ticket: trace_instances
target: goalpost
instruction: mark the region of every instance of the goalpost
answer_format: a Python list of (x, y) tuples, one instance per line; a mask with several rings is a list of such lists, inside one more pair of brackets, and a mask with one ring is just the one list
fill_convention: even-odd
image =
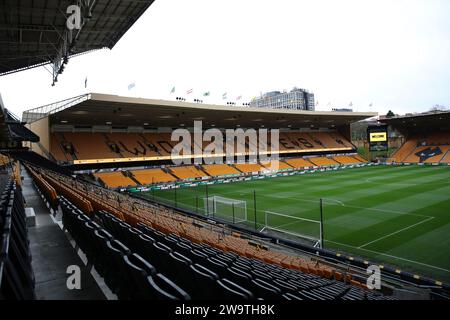
[(205, 215), (210, 216), (235, 223), (241, 223), (247, 221), (247, 205), (246, 201), (229, 198), (214, 195), (204, 199), (204, 209)]
[(264, 211), (264, 226), (261, 231), (262, 232), (280, 234), (285, 236), (288, 235), (298, 238), (300, 238), (316, 247), (323, 248), (323, 226), (321, 221), (297, 217), (270, 211)]

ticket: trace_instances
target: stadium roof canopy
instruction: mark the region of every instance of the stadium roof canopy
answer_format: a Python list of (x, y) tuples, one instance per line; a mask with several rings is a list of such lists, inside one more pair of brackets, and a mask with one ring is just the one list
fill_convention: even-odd
[(51, 124), (82, 126), (108, 125), (119, 127), (128, 127), (133, 126), (149, 128), (169, 127), (176, 128), (193, 126), (194, 121), (201, 120), (204, 127), (233, 128), (237, 126), (252, 128), (258, 127), (275, 128), (308, 128), (312, 126), (319, 128), (330, 128), (342, 126), (364, 119), (376, 116), (378, 113), (368, 112), (329, 112), (255, 108), (240, 106), (230, 106), (205, 104), (177, 101), (157, 100), (91, 93), (27, 111), (23, 115), (23, 120), (30, 123), (48, 116)]
[(39, 137), (23, 125), (25, 124), (22, 123), (4, 107), (2, 99), (0, 94), (0, 150), (9, 148), (21, 145), (20, 142), (25, 141), (39, 142)]
[(411, 134), (434, 131), (445, 130), (447, 131), (450, 130), (450, 111), (433, 111), (425, 113), (389, 118), (379, 119), (379, 122), (387, 124), (391, 126), (399, 131), (403, 134)]
[[(105, 48), (111, 49), (151, 4), (155, 0), (84, 0), (80, 1), (68, 0), (5, 0), (0, 2), (0, 76), (50, 63), (54, 66), (54, 77), (61, 73), (64, 65), (69, 57), (93, 50)], [(70, 31), (67, 27), (66, 22), (71, 13), (67, 14), (67, 8), (77, 3), (81, 5), (81, 28)]]

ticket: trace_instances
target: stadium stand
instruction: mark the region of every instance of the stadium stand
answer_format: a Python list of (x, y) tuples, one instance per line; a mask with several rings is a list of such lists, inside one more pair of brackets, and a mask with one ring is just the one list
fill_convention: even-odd
[(400, 162), (413, 163), (446, 163), (446, 155), (450, 147), (450, 139), (449, 134), (443, 133), (435, 133), (427, 135), (416, 135), (407, 140), (392, 156), (388, 161), (402, 163)]
[(201, 171), (194, 166), (182, 166), (178, 167), (170, 167), (169, 170), (173, 175), (179, 179), (186, 180), (207, 177), (207, 174)]
[(234, 167), (243, 173), (257, 173), (265, 169), (264, 168), (264, 167), (256, 163), (237, 163), (233, 165), (235, 166)]
[[(180, 215), (172, 211), (133, 199), (93, 186), (87, 186), (78, 181), (46, 171), (42, 177), (65, 186), (71, 186), (73, 191), (93, 203), (108, 203), (109, 209), (96, 208), (94, 212), (85, 207), (81, 208), (63, 195), (60, 196), (64, 225), (110, 288), (121, 299), (237, 299), (281, 299), (312, 300), (333, 299), (354, 300), (391, 299), (391, 297), (365, 290), (364, 285), (347, 274), (323, 264), (272, 250), (262, 249), (249, 244), (248, 240), (232, 235), (216, 236), (219, 231), (204, 225), (199, 228), (199, 222), (192, 218)], [(38, 172), (43, 170), (36, 168), (29, 168)], [(119, 208), (113, 213), (110, 208)]]
[(417, 140), (413, 138), (411, 138), (402, 145), (392, 156), (389, 160), (391, 161), (400, 163), (414, 151), (417, 146)]
[(361, 161), (352, 156), (335, 156), (334, 155), (333, 160), (337, 162), (345, 165), (348, 164), (356, 164), (361, 163)]
[(307, 158), (310, 162), (317, 166), (330, 166), (339, 165), (339, 163), (330, 158), (323, 156), (325, 157), (313, 157)]
[(446, 152), (448, 153), (442, 158), (441, 163), (445, 163), (450, 164), (450, 150)]
[(360, 162), (363, 163), (367, 163), (367, 160), (362, 157), (363, 156), (358, 155), (354, 155), (352, 156)]
[[(171, 134), (167, 133), (146, 133), (142, 134), (136, 133), (89, 133), (85, 132), (73, 133), (60, 133), (56, 132), (51, 134), (50, 154), (58, 161), (63, 162), (70, 162), (76, 160), (113, 159), (141, 157), (162, 157), (170, 155), (174, 145), (178, 143), (171, 141)], [(352, 150), (355, 147), (337, 132), (316, 132), (313, 134), (294, 132), (282, 132), (279, 139), (280, 153), (293, 153), (307, 150), (314, 151), (330, 151), (342, 149)], [(243, 144), (241, 149), (248, 153), (249, 151), (249, 144)], [(236, 139), (235, 144), (235, 153), (237, 154), (239, 150)], [(210, 142), (203, 142), (203, 147), (207, 146)]]
[(274, 161), (265, 162), (261, 162), (261, 165), (268, 169), (269, 170), (287, 170), (294, 169), (289, 164), (283, 161), (274, 160)]
[(21, 190), (9, 176), (8, 174), (1, 174), (0, 179), (1, 200), (0, 201), (0, 234), (1, 238), (0, 249), (0, 300), (4, 299), (9, 300), (21, 300), (26, 299), (30, 300), (35, 298), (34, 285), (34, 274), (31, 265), (31, 255), (29, 249), (29, 242), (23, 196)]
[(302, 168), (311, 167), (314, 165), (306, 159), (300, 158), (290, 158), (288, 159), (284, 159), (285, 162), (291, 166), (296, 169)]
[(204, 171), (210, 175), (211, 176), (217, 176), (234, 175), (238, 175), (241, 173), (234, 168), (233, 167), (226, 164), (215, 164), (213, 165), (202, 165)]
[(101, 180), (107, 187), (111, 188), (126, 187), (135, 185), (136, 183), (128, 177), (124, 175), (124, 173), (120, 171), (116, 172), (111, 172), (95, 173), (94, 176)]
[(131, 172), (135, 178), (135, 179), (139, 181), (141, 185), (146, 185), (155, 183), (170, 182), (176, 181), (176, 178), (170, 174), (165, 172), (161, 169), (156, 169), (135, 170), (131, 171)]

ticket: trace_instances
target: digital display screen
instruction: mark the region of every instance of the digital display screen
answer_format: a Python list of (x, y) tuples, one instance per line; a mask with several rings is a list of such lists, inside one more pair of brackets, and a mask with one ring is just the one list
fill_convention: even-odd
[(388, 135), (387, 126), (369, 126), (367, 130), (367, 134), (369, 146), (369, 151), (387, 151), (388, 149)]
[(387, 132), (377, 132), (375, 133), (371, 132), (369, 138), (369, 142), (383, 142), (387, 141)]

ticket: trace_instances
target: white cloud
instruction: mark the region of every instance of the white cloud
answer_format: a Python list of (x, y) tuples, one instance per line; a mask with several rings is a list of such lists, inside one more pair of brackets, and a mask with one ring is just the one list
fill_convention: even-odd
[[(450, 61), (450, 24), (448, 17), (450, 2), (443, 0), (339, 0), (279, 0), (275, 1), (253, 0), (167, 0), (155, 2), (112, 51), (105, 50), (72, 59), (55, 87), (51, 87), (51, 76), (42, 68), (0, 77), (0, 89), (7, 107), (20, 116), (23, 110), (73, 96), (85, 92), (84, 80), (87, 75), (89, 91), (167, 99), (172, 87), (176, 85), (177, 93), (185, 95), (186, 90), (194, 88), (191, 100), (209, 89), (211, 96), (204, 101), (220, 103), (224, 92), (231, 98), (243, 95), (244, 101), (265, 91), (289, 89), (295, 86), (303, 87), (315, 92), (321, 110), (326, 110), (330, 101), (333, 106), (346, 107), (351, 101), (355, 110), (372, 110), (385, 114), (389, 108), (398, 113), (423, 111), (435, 104), (450, 106)], [(134, 81), (137, 87), (129, 92), (126, 87)]]

